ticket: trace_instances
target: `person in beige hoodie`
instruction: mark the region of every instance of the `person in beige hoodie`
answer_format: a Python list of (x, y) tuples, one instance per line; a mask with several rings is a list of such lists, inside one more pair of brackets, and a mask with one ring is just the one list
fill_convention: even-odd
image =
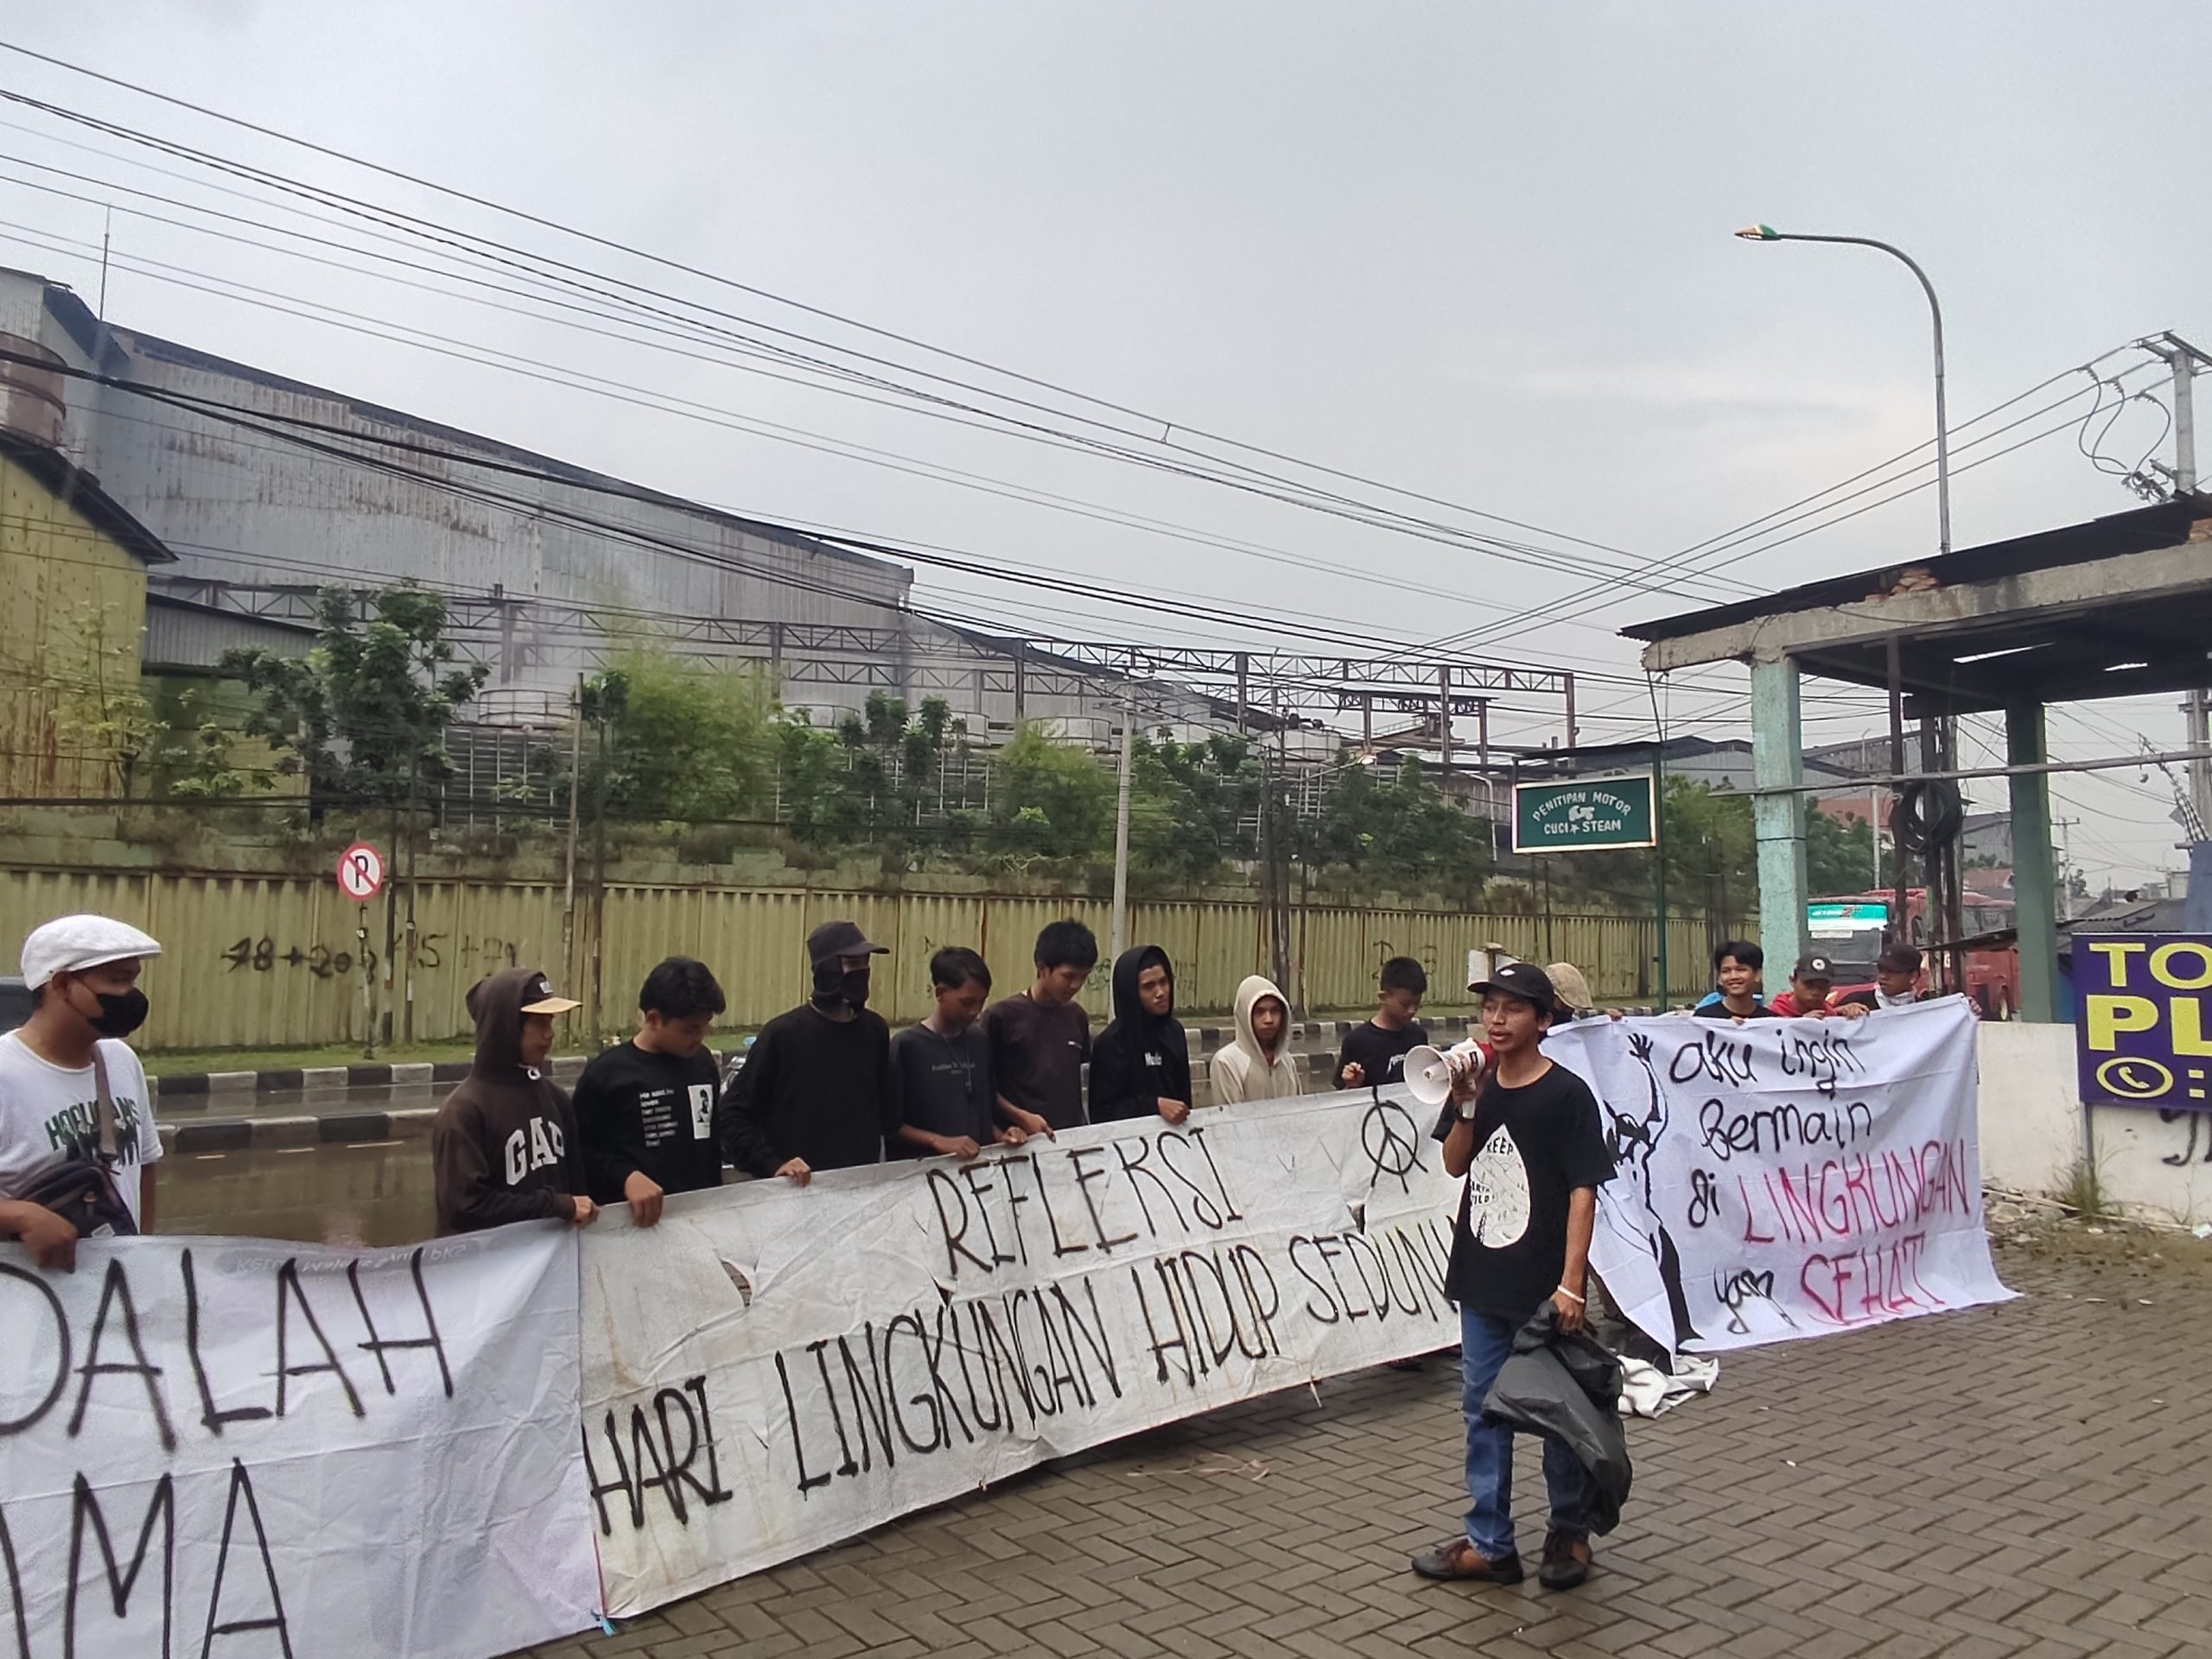
[(1211, 1087), (1216, 1105), (1295, 1096), (1302, 1093), (1295, 1057), (1289, 1052), (1289, 1018), (1287, 1001), (1273, 982), (1257, 975), (1247, 977), (1240, 986), (1235, 1001), (1236, 1042), (1216, 1053), (1211, 1063)]

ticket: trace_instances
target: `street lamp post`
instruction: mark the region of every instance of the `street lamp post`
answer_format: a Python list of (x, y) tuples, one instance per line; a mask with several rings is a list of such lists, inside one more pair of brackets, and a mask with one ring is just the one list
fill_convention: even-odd
[(1761, 242), (1794, 241), (1866, 246), (1887, 253), (1904, 264), (1919, 282), (1930, 308), (1933, 329), (1935, 418), (1939, 520), (1939, 555), (1951, 551), (1951, 531), (1942, 317), (1936, 292), (1923, 267), (1897, 246), (1875, 239), (1857, 237), (1783, 232), (1764, 224), (1750, 226), (1734, 233), (1741, 238)]
[[(1794, 241), (1865, 246), (1886, 253), (1904, 264), (1918, 282), (1929, 304), (1933, 332), (1936, 448), (1940, 556), (1951, 551), (1948, 451), (1942, 320), (1937, 296), (1928, 276), (1916, 260), (1895, 245), (1869, 238), (1785, 232), (1756, 223), (1734, 233), (1743, 239), (1762, 242)], [(1891, 678), (1890, 695), (1892, 773), (1902, 774), (1904, 770), (1904, 747), (1897, 676), (1897, 648), (1893, 640), (1890, 648)], [(1907, 895), (1904, 858), (1896, 858), (1895, 933), (1899, 939), (1906, 936)], [(1929, 919), (1930, 933), (1936, 930), (1932, 902)], [(1878, 824), (1875, 828), (1878, 861)], [(1936, 897), (1932, 881), (1929, 897)]]

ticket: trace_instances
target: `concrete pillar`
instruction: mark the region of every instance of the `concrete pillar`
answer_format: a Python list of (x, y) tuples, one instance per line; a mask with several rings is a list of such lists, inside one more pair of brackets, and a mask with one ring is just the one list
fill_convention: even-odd
[[(2018, 1014), (2022, 1020), (2050, 1023), (2056, 1020), (2056, 925), (2058, 913), (2050, 812), (2048, 773), (2017, 773), (2009, 778), (2020, 993)], [(2041, 704), (2024, 704), (2005, 709), (2007, 763), (2013, 766), (2040, 765), (2048, 760), (2044, 709)]]
[(1805, 852), (1805, 797), (1795, 788), (1804, 782), (1799, 675), (1793, 659), (1754, 663), (1751, 677), (1754, 781), (1759, 789), (1787, 789), (1791, 792), (1756, 795), (1754, 800), (1762, 942), (1767, 960), (1766, 982), (1770, 995), (1780, 993), (1806, 947), (1807, 878)]

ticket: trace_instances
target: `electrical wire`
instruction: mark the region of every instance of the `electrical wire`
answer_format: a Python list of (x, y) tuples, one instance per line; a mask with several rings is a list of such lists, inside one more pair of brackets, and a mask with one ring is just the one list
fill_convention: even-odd
[[(1443, 502), (1437, 499), (1421, 496), (1417, 492), (1405, 491), (1393, 486), (1379, 484), (1376, 480), (1362, 479), (1357, 475), (1281, 454), (1191, 427), (1186, 423), (1178, 423), (1109, 404), (1062, 387), (1051, 386), (1051, 383), (1039, 381), (974, 359), (965, 358), (956, 353), (950, 353), (920, 341), (897, 335), (849, 318), (836, 317), (839, 321), (926, 350), (1033, 385), (1047, 387), (1066, 396), (1072, 396), (1099, 407), (1115, 409), (1150, 423), (1156, 422), (1161, 425), (1163, 436), (1158, 440), (1152, 439), (1147, 432), (1138, 432), (1116, 428), (1123, 436), (1136, 439), (1175, 451), (1189, 458), (1202, 459), (1216, 466), (1226, 466), (1251, 477), (1305, 492), (1304, 497), (1292, 504), (1325, 511), (1330, 510), (1325, 504), (1335, 503), (1341, 506), (1364, 505), (1371, 507), (1371, 504), (1360, 504), (1332, 492), (1313, 490), (1309, 486), (1299, 485), (1294, 480), (1223, 457), (1211, 455), (1192, 448), (1187, 445), (1178, 445), (1166, 441), (1166, 435), (1178, 429), (1251, 453), (1266, 454), (1278, 460), (1340, 478), (1351, 480), (1391, 493), (1444, 505), (1453, 511), (1463, 512), (1551, 537), (1555, 539), (1620, 555), (1623, 559), (1630, 561), (1630, 570), (1633, 569), (1633, 557), (1619, 550), (1604, 548), (1602, 544), (1555, 532), (1543, 531), (1541, 527), (1530, 525), (1455, 503)], [(427, 234), (431, 228), (451, 237), (456, 236), (468, 238), (472, 244), (478, 245), (473, 251), (482, 252), (484, 249), (494, 249), (505, 255), (515, 255), (565, 270), (575, 270), (581, 268), (543, 256), (536, 254), (465, 232), (455, 232), (449, 226), (438, 226), (435, 223), (397, 209), (376, 209), (372, 206), (318, 186), (309, 186), (251, 165), (230, 161), (203, 150), (123, 126), (119, 124), (111, 122), (7, 89), (0, 89), (0, 97), (19, 105), (130, 143), (149, 146), (176, 157), (229, 173), (236, 176), (260, 183), (266, 188), (278, 189), (302, 195), (326, 205), (339, 207), (341, 211), (373, 215), (378, 213), (390, 214), (391, 218), (377, 220), (399, 228), (411, 228), (418, 234)], [(745, 284), (652, 255), (643, 251), (610, 243), (547, 219), (536, 219), (533, 216), (480, 199), (467, 197), (466, 194), (423, 180), (412, 179), (404, 175), (392, 174), (392, 170), (351, 157), (340, 157), (395, 176), (408, 178), (408, 181), (448, 194), (476, 201), (477, 205), (487, 207), (571, 234), (583, 237), (587, 240), (601, 242), (602, 245), (619, 248), (624, 251), (672, 268), (688, 270), (692, 274), (746, 291), (756, 293), (818, 315), (836, 317), (836, 314), (826, 312), (803, 303), (749, 288)], [(108, 77), (98, 76), (97, 72), (78, 71), (92, 74), (97, 79), (105, 79), (143, 94), (184, 107), (194, 109), (196, 112), (250, 128), (253, 125), (196, 105), (192, 105), (157, 92)], [(675, 303), (683, 304), (716, 315), (729, 315), (716, 312), (715, 308), (702, 306), (698, 302), (661, 293), (618, 277), (607, 276), (602, 273), (592, 273), (597, 280), (613, 283)], [(1440, 531), (1465, 539), (1473, 533), (1457, 531), (1456, 527), (1443, 525), (1410, 515), (1394, 515), (1407, 525), (1417, 525), (1431, 531)], [(51, 59), (1, 41), (0, 46), (40, 58), (58, 67), (75, 70), (79, 67), (56, 59)], [(892, 365), (903, 372), (915, 373), (948, 384), (967, 385), (947, 381), (945, 377), (906, 365)], [(766, 327), (788, 337), (804, 338), (774, 326), (741, 318), (741, 321), (748, 321), (751, 326)], [(1232, 487), (1252, 488), (1252, 485), (1209, 474), (1210, 481), (1230, 484)], [(992, 392), (982, 388), (967, 388), (1009, 403), (1023, 404), (1025, 400), (1010, 398), (1004, 393)], [(830, 346), (827, 342), (815, 341), (827, 349), (836, 350), (858, 358), (866, 358), (868, 354), (853, 353), (849, 348)], [(269, 135), (282, 137), (287, 142), (300, 143), (309, 149), (321, 149), (305, 141), (291, 139), (288, 135), (272, 134)], [(1122, 459), (1142, 459), (1146, 464), (1160, 464), (1154, 460), (1122, 452)], [(1092, 425), (1103, 427), (1109, 424), (1079, 416), (1072, 417)], [(991, 414), (994, 418), (1008, 418), (992, 411), (973, 411)], [(1535, 550), (1516, 546), (1515, 550), (1531, 553)], [(325, 150), (326, 155), (340, 156), (340, 152)], [(1065, 418), (1067, 411), (1052, 411)], [(1168, 470), (1188, 470), (1171, 467)], [(1038, 405), (1024, 404), (1027, 407), (1042, 407)], [(1510, 543), (1498, 543), (1506, 546), (1516, 546)], [(1258, 493), (1270, 493), (1261, 489)]]
[[(1878, 477), (1935, 446), (1931, 438), (1812, 494), (1695, 543), (1659, 562), (1653, 569), (1658, 572), (1694, 568), (1702, 569), (1713, 556), (1742, 545), (1744, 542), (1829, 512), (1847, 501), (1932, 466), (1932, 460), (1919, 462), (1894, 478)], [(2024, 391), (1948, 429), (1952, 435), (1961, 434), (2077, 373), (2089, 373), (2094, 380), (2094, 366), (2133, 346), (2126, 344), (2108, 349), (2082, 365), (2059, 372)], [(1587, 589), (1565, 595), (1524, 613), (1517, 620), (1529, 625), (1514, 632), (1524, 632), (1539, 622), (1551, 620), (1570, 607), (1586, 607), (1585, 613), (1615, 609), (1626, 598), (1599, 599), (1600, 589)], [(1477, 629), (1444, 637), (1440, 643), (1459, 645), (1471, 643), (1483, 631)], [(1870, 477), (1877, 481), (1834, 500), (1826, 499)], [(2080, 392), (2047, 405), (2036, 414), (2047, 413), (2083, 394)], [(1746, 557), (1781, 546), (1783, 542), (1770, 542), (1752, 549)], [(1815, 502), (1823, 504), (1803, 512), (1796, 510)], [(1984, 435), (1961, 448), (1968, 448), (1992, 435)], [(1902, 499), (1909, 491), (1886, 498), (1885, 501)], [(1999, 430), (2008, 430), (2022, 423), (2016, 422)], [(1592, 607), (1586, 605), (1592, 598), (1599, 601)], [(1843, 518), (1827, 521), (1840, 524)]]
[[(1064, 496), (740, 413), (469, 341), (156, 260), (115, 257), (111, 264), (182, 288), (485, 366), (815, 451), (1016, 501), (1339, 578), (1357, 578), (1363, 588), (1382, 587), (1437, 597), (1432, 586), (1316, 560), (1135, 515), (1098, 503)], [(50, 235), (43, 240), (11, 226), (23, 244), (63, 252), (74, 239)], [(1453, 600), (1475, 608), (1500, 609), (1496, 601), (1455, 594)], [(180, 272), (205, 276), (216, 286), (185, 280)], [(92, 245), (77, 243), (87, 257)], [(352, 436), (355, 429), (333, 428)]]

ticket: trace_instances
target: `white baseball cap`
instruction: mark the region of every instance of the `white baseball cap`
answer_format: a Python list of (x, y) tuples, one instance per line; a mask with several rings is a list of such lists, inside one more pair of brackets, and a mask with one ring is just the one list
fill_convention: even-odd
[(47, 983), (56, 972), (86, 969), (126, 959), (159, 956), (162, 950), (158, 942), (137, 928), (107, 917), (92, 914), (80, 914), (55, 918), (35, 929), (24, 938), (20, 963), (26, 988), (34, 990)]

